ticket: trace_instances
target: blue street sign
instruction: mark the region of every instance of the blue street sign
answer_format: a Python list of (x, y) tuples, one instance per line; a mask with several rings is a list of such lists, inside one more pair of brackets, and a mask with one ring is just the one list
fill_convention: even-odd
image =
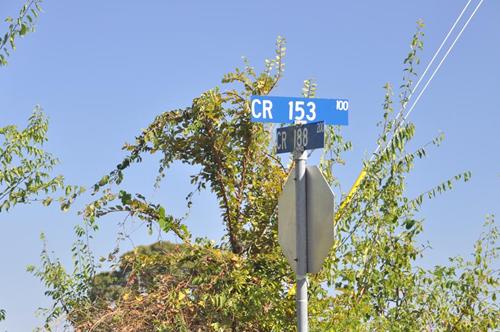
[(337, 125), (348, 125), (348, 117), (349, 101), (346, 99), (331, 99), (309, 98), (287, 97), (257, 96), (251, 96), (251, 122), (258, 122), (285, 123), (308, 123), (318, 121), (322, 121), (326, 124)]
[(301, 148), (305, 150), (315, 149), (324, 147), (324, 122), (317, 122), (303, 125), (299, 125), (280, 128), (277, 129), (277, 153), (283, 153), (292, 152), (297, 148)]

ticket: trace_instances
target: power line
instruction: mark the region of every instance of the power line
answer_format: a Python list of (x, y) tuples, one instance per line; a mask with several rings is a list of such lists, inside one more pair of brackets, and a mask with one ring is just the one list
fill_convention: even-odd
[(457, 18), (445, 37), (437, 50), (434, 54), (431, 60), (426, 67), (423, 73), (420, 77), (415, 86), (412, 90), (407, 100), (402, 108), (398, 114), (397, 118), (398, 117), (403, 113), (407, 104), (410, 100), (412, 97), (414, 93), (418, 88), (421, 82), (434, 62), (437, 56), (453, 31), (465, 12), (472, 1), (473, 0), (469, 0), (462, 10), (460, 14)]
[[(441, 51), (444, 45), (467, 9), (470, 4), (472, 0), (469, 0), (464, 7), (452, 26), (443, 40), (439, 47), (434, 54), (431, 60), (426, 67), (423, 73), (420, 77), (415, 86), (412, 90), (407, 100), (402, 107), (402, 109), (398, 113), (396, 117), (396, 121), (404, 113), (406, 106), (411, 99), (423, 79), (434, 62), (437, 56)], [(418, 101), (437, 71), (435, 70), (419, 95), (418, 94), (417, 101)], [(472, 15), (462, 29), (457, 38), (459, 38), (464, 29), (470, 20), (477, 10), (480, 5), (484, 0), (482, 0)], [(379, 144), (372, 155), (369, 161), (372, 161), (377, 153), (381, 149), (381, 144)], [(451, 47), (447, 52), (445, 56), (441, 61), (437, 68), (438, 70), (440, 66), (453, 47), (453, 46), (457, 39), (456, 38)], [(413, 109), (416, 103), (414, 103), (404, 118), (405, 121)], [(402, 123), (401, 121), (396, 128), (397, 131)], [(391, 139), (388, 144), (389, 144), (392, 139)]]
[(417, 104), (423, 94), (434, 77), (453, 48), (461, 36), (465, 29), (480, 7), (484, 1), (485, 0), (481, 0), (476, 7), (469, 18), (464, 25), (451, 45), (438, 65), (433, 72), (431, 76), (415, 100), (411, 107), (407, 113), (404, 118), (404, 120), (406, 120), (413, 110)]
[[(480, 1), (454, 40), (426, 83), (420, 92), (401, 122), (399, 122), (395, 130), (395, 134), (401, 127), (402, 123), (406, 120), (413, 110), (440, 68), (453, 48), (484, 1), (485, 0), (480, 0)], [(471, 1), (469, 0), (460, 14), (438, 49), (435, 53), (431, 61), (426, 68), (423, 74), (410, 94), (409, 99), (412, 96), (418, 86), (438, 54), (468, 7)], [(357, 190), (366, 175), (366, 168), (363, 168), (357, 178), (347, 196), (341, 204), (339, 209), (339, 213), (353, 199), (358, 192)], [(381, 147), (381, 144), (379, 144), (369, 160), (371, 162)], [(396, 117), (397, 120), (405, 109), (406, 103)], [(396, 135), (393, 135), (385, 147), (386, 150)]]

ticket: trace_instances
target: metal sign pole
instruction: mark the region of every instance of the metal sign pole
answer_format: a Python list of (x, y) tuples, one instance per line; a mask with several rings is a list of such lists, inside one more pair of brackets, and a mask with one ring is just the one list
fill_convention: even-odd
[[(333, 242), (333, 193), (318, 167), (305, 168), (307, 157), (305, 150), (324, 148), (324, 124), (348, 125), (349, 100), (345, 99), (329, 99), (261, 96), (253, 95), (250, 100), (251, 108), (251, 121), (263, 123), (291, 123), (296, 125), (277, 129), (277, 153), (284, 153), (293, 152), (295, 164), (295, 176), (289, 175), (278, 200), (278, 240), (288, 261), (295, 270), (297, 282), (296, 293), (297, 326), (299, 332), (308, 332), (308, 322), (307, 273), (318, 273), (326, 257)], [(295, 195), (295, 210), (292, 206), (294, 199)], [(307, 238), (311, 238), (309, 246)], [(309, 187), (307, 183), (306, 176), (309, 180)]]
[(297, 283), (296, 296), (297, 322), (298, 332), (308, 332), (308, 315), (307, 311), (308, 307), (307, 288), (307, 222), (306, 171), (306, 166), (307, 154), (301, 146), (294, 152), (295, 164), (295, 178), (296, 200), (296, 229), (297, 267), (296, 271)]

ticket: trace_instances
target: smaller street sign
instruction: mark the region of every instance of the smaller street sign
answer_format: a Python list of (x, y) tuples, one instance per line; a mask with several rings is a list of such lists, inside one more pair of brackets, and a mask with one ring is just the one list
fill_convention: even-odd
[(277, 153), (287, 153), (292, 152), (297, 149), (301, 149), (306, 150), (322, 148), (324, 147), (324, 122), (317, 122), (303, 125), (299, 125), (280, 128), (277, 129)]
[(322, 121), (326, 124), (333, 125), (348, 125), (349, 100), (345, 99), (332, 99), (314, 98), (292, 97), (256, 96), (251, 96), (251, 121), (255, 122), (282, 123), (306, 123)]

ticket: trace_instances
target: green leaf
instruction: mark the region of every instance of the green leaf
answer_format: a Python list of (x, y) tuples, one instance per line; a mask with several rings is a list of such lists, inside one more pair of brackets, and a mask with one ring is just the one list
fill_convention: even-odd
[(19, 34), (20, 36), (24, 36), (28, 31), (28, 27), (27, 25), (23, 23), (22, 25), (21, 23), (21, 29), (19, 30)]

